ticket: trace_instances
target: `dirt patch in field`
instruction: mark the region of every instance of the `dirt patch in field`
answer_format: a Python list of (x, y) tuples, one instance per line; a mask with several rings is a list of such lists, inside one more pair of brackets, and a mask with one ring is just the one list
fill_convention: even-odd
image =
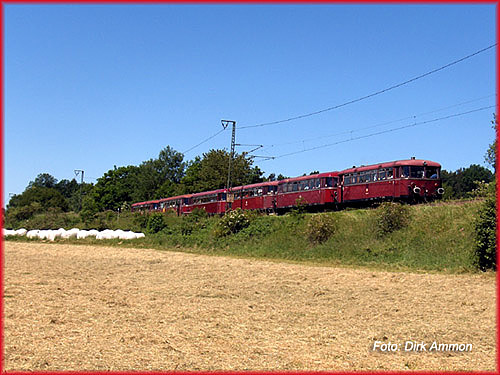
[[(451, 275), (398, 273), (311, 266), (128, 248), (31, 243), (5, 242), (5, 275), (4, 306), (5, 344), (4, 363), (7, 370), (371, 370), (495, 370), (495, 279), (490, 275)], [(473, 344), (471, 352), (404, 352), (404, 343), (411, 340), (426, 343), (428, 348), (432, 342)], [(394, 353), (384, 353), (372, 350), (375, 341), (402, 344), (402, 348)]]

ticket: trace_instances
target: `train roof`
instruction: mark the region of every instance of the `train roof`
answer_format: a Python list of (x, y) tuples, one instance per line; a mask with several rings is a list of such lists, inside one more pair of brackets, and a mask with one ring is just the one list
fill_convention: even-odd
[(207, 195), (209, 195), (221, 193), (224, 193), (228, 190), (224, 188), (225, 189), (219, 189), (211, 191), (202, 192), (198, 193), (193, 193), (195, 194), (190, 195), (190, 197), (197, 197)]
[(270, 186), (268, 185), (274, 186), (278, 185), (278, 181), (266, 181), (268, 182), (264, 182), (251, 184), (239, 186), (232, 188), (231, 191), (238, 191), (243, 189), (256, 188), (266, 186)]
[(159, 202), (163, 202), (168, 201), (179, 199), (186, 198), (188, 198), (192, 196), (192, 194), (185, 194), (183, 195), (177, 196), (165, 198), (160, 199)]
[(333, 172), (327, 172), (316, 174), (309, 175), (290, 178), (282, 180), (279, 181), (279, 184), (297, 181), (307, 180), (309, 179), (327, 177), (334, 177), (339, 175), (339, 172), (335, 171), (331, 171)]
[(158, 203), (161, 201), (159, 200), (150, 200), (152, 201), (147, 201), (135, 203), (131, 205), (132, 207), (141, 205), (154, 203)]
[(375, 164), (368, 165), (364, 166), (364, 165), (357, 167), (346, 169), (340, 172), (342, 174), (371, 170), (377, 168), (383, 168), (401, 166), (424, 166), (422, 165), (437, 167), (442, 167), (439, 163), (428, 160), (420, 159), (408, 159), (406, 160), (400, 160)]

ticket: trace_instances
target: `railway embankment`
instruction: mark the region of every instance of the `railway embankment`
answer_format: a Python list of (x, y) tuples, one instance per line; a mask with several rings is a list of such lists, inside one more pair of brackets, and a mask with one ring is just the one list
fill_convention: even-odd
[[(474, 222), (478, 215), (481, 201), (452, 201), (408, 206), (397, 212), (382, 212), (384, 207), (355, 209), (321, 213), (305, 213), (298, 210), (282, 216), (269, 216), (247, 213), (224, 218), (208, 217), (200, 213), (184, 217), (162, 214), (154, 214), (150, 216), (123, 215), (119, 218), (112, 217), (108, 224), (124, 230), (150, 229), (146, 237), (128, 243), (118, 239), (105, 241), (109, 245), (150, 248), (197, 253), (315, 264), (411, 271), (457, 273), (476, 272), (474, 248)], [(104, 241), (68, 239), (54, 242), (97, 243), (102, 245)], [(29, 241), (26, 239), (12, 239), (18, 241)]]

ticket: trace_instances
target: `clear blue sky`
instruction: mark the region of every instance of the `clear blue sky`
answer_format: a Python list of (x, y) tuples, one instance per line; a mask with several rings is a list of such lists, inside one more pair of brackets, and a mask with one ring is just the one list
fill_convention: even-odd
[[(59, 180), (74, 178), (74, 169), (83, 169), (90, 183), (114, 166), (135, 165), (155, 156), (167, 145), (182, 152), (221, 129), (220, 119), (232, 119), (242, 126), (283, 119), (333, 106), (372, 93), (432, 70), (490, 45), (496, 42), (495, 5), (173, 5), (30, 5), (4, 4), (5, 106), (4, 135), (4, 203), (10, 193), (21, 193), (29, 182), (42, 172), (50, 173)], [(352, 130), (355, 137), (496, 104), (496, 51), (492, 49), (466, 61), (397, 89), (342, 108), (299, 120), (268, 127), (237, 130), (237, 143), (273, 145), (257, 153), (273, 156), (346, 139), (352, 135), (326, 136)], [(467, 115), (273, 160), (256, 162), (265, 172), (295, 176), (315, 170), (324, 171), (338, 170), (357, 165), (415, 157), (438, 161), (449, 171), (475, 163), (484, 165), (483, 155), (495, 136), (490, 124), (495, 108)], [(213, 148), (229, 148), (230, 132), (226, 131), (185, 155), (187, 161)], [(413, 116), (417, 117), (362, 131), (358, 129)], [(300, 142), (316, 136), (321, 139)]]

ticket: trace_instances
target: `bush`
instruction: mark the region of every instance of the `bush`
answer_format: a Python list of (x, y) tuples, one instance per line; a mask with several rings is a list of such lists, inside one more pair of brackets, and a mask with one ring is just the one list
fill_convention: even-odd
[(191, 235), (192, 232), (198, 230), (205, 228), (208, 216), (207, 212), (203, 209), (195, 208), (189, 215), (183, 216), (181, 221), (180, 228), (182, 235)]
[(334, 234), (335, 230), (335, 221), (332, 215), (326, 214), (318, 214), (310, 217), (306, 227), (306, 235), (309, 241), (314, 244), (318, 244), (322, 243), (326, 241)]
[(489, 197), (483, 204), (479, 211), (478, 217), (474, 224), (475, 232), (475, 263), (478, 268), (484, 271), (488, 269), (496, 270), (496, 201), (494, 197)]
[(149, 214), (146, 212), (140, 212), (136, 211), (135, 213), (134, 211), (133, 223), (137, 226), (143, 230), (145, 230), (147, 227), (149, 219)]
[(227, 212), (220, 220), (217, 224), (215, 231), (215, 237), (223, 237), (232, 234), (234, 234), (245, 228), (249, 226), (250, 222), (249, 215), (241, 209), (237, 208), (236, 210), (232, 210)]
[(376, 219), (377, 233), (381, 236), (388, 234), (405, 227), (409, 225), (410, 219), (410, 211), (409, 207), (398, 203), (388, 202), (384, 202), (377, 208)]
[(160, 213), (154, 213), (149, 216), (149, 217), (146, 230), (150, 233), (157, 233), (166, 227), (166, 223), (165, 222), (162, 214)]

